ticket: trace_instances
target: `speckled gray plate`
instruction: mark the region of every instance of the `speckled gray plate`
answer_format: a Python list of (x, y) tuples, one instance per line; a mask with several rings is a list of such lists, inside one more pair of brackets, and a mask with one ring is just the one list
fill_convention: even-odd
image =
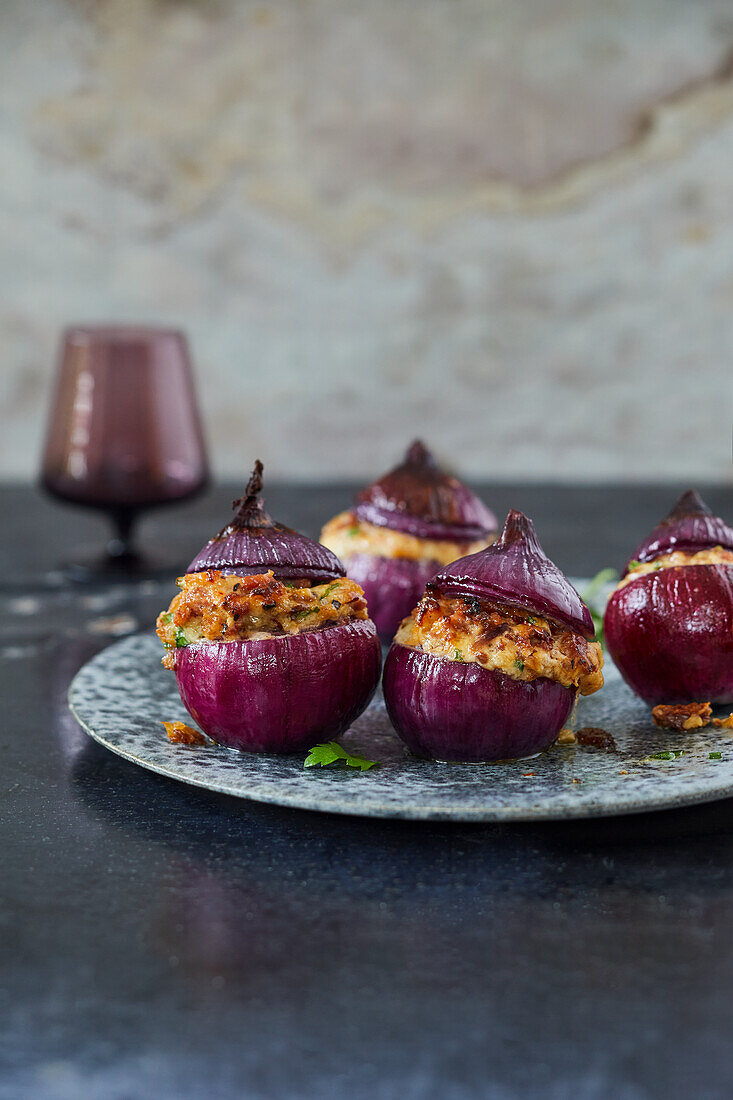
[[(679, 735), (655, 730), (647, 708), (626, 687), (609, 661), (606, 667), (606, 687), (595, 696), (580, 700), (575, 726), (600, 726), (612, 733), (619, 749), (615, 754), (569, 746), (555, 747), (533, 759), (499, 764), (452, 765), (421, 761), (411, 756), (391, 729), (380, 694), (340, 742), (382, 765), (364, 773), (339, 766), (303, 769), (303, 756), (250, 755), (222, 747), (194, 748), (170, 744), (160, 723), (164, 720), (191, 721), (179, 699), (173, 675), (160, 666), (160, 644), (154, 636), (136, 635), (112, 645), (81, 668), (68, 692), (72, 711), (83, 728), (101, 744), (129, 760), (167, 776), (216, 791), (268, 803), (343, 814), (398, 818), (487, 821), (589, 817), (656, 809), (708, 801), (733, 794), (733, 738), (724, 731), (709, 729)], [(673, 760), (649, 760), (650, 754), (684, 747), (685, 755)], [(710, 752), (720, 752), (723, 759), (709, 759)]]

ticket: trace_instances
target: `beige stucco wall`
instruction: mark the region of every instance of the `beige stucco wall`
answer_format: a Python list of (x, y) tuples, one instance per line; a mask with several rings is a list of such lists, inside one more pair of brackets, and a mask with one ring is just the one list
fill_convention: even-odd
[(71, 320), (131, 319), (181, 324), (191, 337), (216, 470), (238, 475), (257, 453), (278, 476), (364, 475), (384, 467), (417, 432), (474, 477), (726, 479), (730, 472), (733, 328), (733, 12), (730, 0), (203, 0), (6, 1), (0, 8), (0, 465), (4, 474), (31, 474), (35, 468), (58, 330)]

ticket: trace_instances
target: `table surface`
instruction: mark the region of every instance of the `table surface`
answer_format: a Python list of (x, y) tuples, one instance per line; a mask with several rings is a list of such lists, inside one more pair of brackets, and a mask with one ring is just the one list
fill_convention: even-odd
[[(3, 604), (0, 673), (2, 680), (2, 936), (0, 1097), (42, 1100), (219, 1097), (467, 1100), (472, 1097), (640, 1100), (647, 1097), (729, 1097), (732, 1065), (729, 1015), (733, 974), (733, 800), (683, 810), (585, 822), (466, 826), (353, 819), (278, 809), (207, 793), (142, 771), (85, 738), (66, 709), (67, 684), (85, 659), (127, 631), (147, 629), (172, 592), (168, 582), (65, 582), (57, 566), (79, 546), (99, 547), (105, 528), (98, 518), (45, 501), (28, 487), (0, 489)], [(582, 576), (621, 562), (685, 486), (577, 488), (494, 485), (482, 489), (498, 514), (515, 505), (532, 514), (546, 549), (567, 572)], [(143, 541), (155, 545), (163, 536), (184, 564), (226, 516), (233, 486), (188, 505), (158, 513), (143, 524)], [(349, 487), (273, 488), (266, 495), (276, 516), (311, 533), (350, 499)], [(707, 491), (710, 505), (731, 517), (732, 491)]]

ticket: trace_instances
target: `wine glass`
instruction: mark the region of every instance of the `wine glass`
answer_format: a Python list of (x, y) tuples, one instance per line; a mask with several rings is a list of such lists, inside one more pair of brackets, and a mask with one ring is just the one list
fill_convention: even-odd
[(47, 492), (61, 500), (108, 512), (116, 530), (103, 558), (76, 567), (81, 572), (146, 572), (146, 560), (135, 550), (132, 530), (140, 511), (189, 499), (203, 489), (208, 481), (208, 466), (186, 339), (181, 332), (164, 328), (121, 325), (73, 326), (63, 333), (54, 398), (52, 402), (42, 464), (41, 483)]

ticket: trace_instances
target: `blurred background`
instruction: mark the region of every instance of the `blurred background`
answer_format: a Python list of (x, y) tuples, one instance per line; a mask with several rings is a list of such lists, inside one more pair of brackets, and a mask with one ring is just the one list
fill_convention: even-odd
[(274, 476), (298, 480), (371, 477), (393, 462), (416, 433), (469, 478), (514, 479), (726, 481), (730, 476), (733, 321), (733, 5), (727, 0), (131, 0), (4, 0), (0, 12), (0, 340), (0, 461), (4, 476), (31, 478), (37, 470), (60, 331), (70, 322), (130, 321), (181, 326), (189, 335), (215, 475), (241, 477), (258, 454)]

